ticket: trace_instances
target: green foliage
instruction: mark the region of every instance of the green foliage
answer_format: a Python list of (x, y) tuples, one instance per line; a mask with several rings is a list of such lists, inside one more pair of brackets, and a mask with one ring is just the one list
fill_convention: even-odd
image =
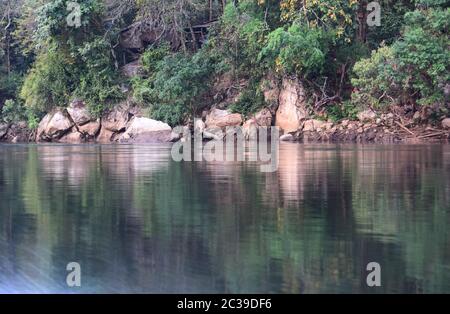
[[(150, 107), (151, 116), (156, 119), (164, 121), (173, 126), (185, 122), (189, 115), (193, 115), (203, 106), (202, 101), (202, 97), (209, 87), (210, 77), (214, 72), (214, 68), (207, 55), (200, 51), (192, 56), (184, 53), (177, 53), (167, 56), (163, 59), (157, 62), (153, 72), (149, 73), (148, 77), (138, 78), (134, 78), (133, 83), (134, 97), (141, 103)], [(147, 54), (150, 55), (157, 55), (154, 51)], [(148, 72), (149, 67), (145, 67)]]
[(450, 80), (450, 56), (448, 52), (450, 41), (448, 34), (450, 15), (450, 9), (430, 9), (428, 10), (416, 10), (405, 15), (406, 26), (401, 38), (389, 47), (383, 47), (373, 52), (370, 58), (359, 61), (354, 67), (355, 77), (352, 82), (356, 89), (352, 97), (354, 102), (359, 105), (370, 104), (374, 106), (397, 102), (401, 104), (407, 103), (432, 104), (444, 104), (445, 100), (444, 89)]
[(226, 5), (224, 12), (217, 29), (212, 31), (211, 39), (207, 46), (210, 54), (215, 56), (219, 63), (217, 67), (221, 72), (232, 71), (236, 77), (243, 75), (248, 76), (259, 75), (262, 69), (259, 62), (256, 57), (259, 53), (265, 43), (268, 30), (265, 22), (259, 18), (259, 14), (254, 14), (255, 6), (249, 6), (248, 1), (243, 1), (237, 6), (231, 2)]
[(253, 80), (249, 85), (250, 86), (243, 90), (238, 100), (230, 106), (230, 110), (235, 113), (239, 113), (246, 117), (262, 108), (265, 104), (264, 96), (259, 84)]
[(25, 119), (25, 111), (23, 107), (22, 107), (20, 103), (16, 103), (13, 99), (9, 99), (7, 100), (6, 100), (3, 107), (1, 111), (1, 119), (5, 122), (13, 122), (23, 120)]
[[(365, 23), (365, 1), (313, 0), (245, 0), (224, 2), (195, 0), (186, 1), (172, 0), (164, 1), (150, 0), (128, 1), (125, 6), (120, 0), (78, 0), (81, 10), (81, 27), (68, 26), (67, 0), (19, 0), (0, 3), (0, 110), (10, 98), (1, 119), (27, 118), (33, 124), (54, 106), (65, 106), (75, 97), (83, 99), (93, 114), (98, 116), (113, 103), (122, 99), (128, 83), (120, 75), (119, 67), (134, 59), (140, 50), (127, 49), (121, 45), (120, 30), (140, 20), (143, 26), (152, 25), (155, 34), (135, 35), (152, 46), (139, 57), (143, 69), (140, 77), (131, 79), (134, 96), (154, 118), (161, 119), (174, 125), (184, 122), (203, 107), (212, 104), (211, 84), (218, 76), (226, 73), (232, 78), (231, 87), (241, 86), (242, 81), (248, 82), (238, 101), (231, 106), (231, 110), (247, 115), (265, 105), (260, 86), (260, 79), (272, 71), (279, 76), (292, 76), (301, 79), (316, 108), (324, 108), (334, 120), (354, 116), (353, 106), (359, 108), (369, 106), (384, 107), (390, 104), (434, 104), (442, 107), (449, 102), (444, 92), (449, 83), (449, 0), (380, 0), (382, 11), (382, 23), (380, 27), (368, 27)], [(189, 40), (191, 27), (218, 19), (210, 28), (203, 47), (194, 47)], [(154, 42), (150, 38), (154, 35), (158, 38)], [(355, 76), (350, 80), (350, 71)]]
[(147, 76), (151, 75), (157, 70), (157, 66), (159, 62), (163, 60), (170, 52), (170, 47), (165, 43), (163, 43), (163, 44), (157, 47), (152, 47), (148, 49), (142, 54), (141, 59), (142, 68), (144, 72), (144, 75), (148, 75)]
[(267, 45), (261, 50), (260, 59), (266, 59), (269, 64), (274, 67), (277, 72), (281, 72), (285, 74), (297, 74), (295, 75), (306, 77), (312, 74), (317, 74), (323, 71), (327, 47), (325, 43), (326, 37), (323, 31), (317, 28), (307, 28), (293, 23), (286, 31), (284, 28), (278, 28), (269, 34)]
[(354, 106), (350, 101), (344, 101), (344, 102), (327, 107), (327, 115), (332, 121), (336, 122), (340, 120), (345, 119), (355, 120), (357, 119), (357, 115), (359, 111), (359, 108)]
[(27, 107), (38, 115), (40, 115), (51, 110), (54, 106), (63, 106), (69, 103), (71, 92), (71, 88), (74, 84), (75, 79), (73, 73), (74, 67), (70, 67), (70, 60), (66, 60), (66, 56), (54, 49), (51, 49), (47, 52), (39, 55), (33, 67), (26, 77), (20, 92), (20, 96)]
[(398, 73), (401, 80), (403, 88), (410, 90), (417, 95), (418, 102), (422, 104), (444, 103), (444, 86), (450, 82), (450, 53), (449, 55), (450, 39), (448, 35), (450, 23), (450, 8), (446, 9), (432, 9), (425, 11), (416, 11), (405, 14), (406, 27), (402, 39), (394, 43), (393, 47), (395, 51), (399, 66)]
[(37, 10), (37, 15), (36, 19), (37, 25), (37, 29), (34, 35), (38, 45), (42, 46), (49, 40), (54, 39), (63, 44), (76, 44), (85, 40), (90, 34), (103, 31), (99, 26), (101, 22), (101, 16), (103, 9), (103, 2), (99, 0), (78, 0), (76, 3), (80, 6), (81, 16), (81, 29), (89, 29), (89, 33), (85, 33), (76, 27), (68, 25), (67, 20), (69, 11), (67, 10), (68, 6), (67, 5), (70, 0), (53, 0), (41, 6)]
[(78, 68), (83, 70), (79, 75), (79, 79), (78, 86), (73, 93), (86, 102), (91, 113), (98, 117), (107, 108), (110, 103), (122, 99), (123, 95), (118, 84), (120, 80), (118, 73), (112, 64), (110, 53), (110, 45), (102, 38), (96, 38), (92, 41), (87, 43), (77, 51), (82, 62)]
[[(40, 49), (35, 63), (26, 78), (20, 94), (26, 105), (38, 116), (56, 106), (66, 106), (72, 97), (80, 97), (86, 102), (91, 113), (98, 116), (107, 108), (109, 103), (120, 100), (123, 96), (119, 85), (120, 81), (118, 72), (114, 65), (111, 44), (107, 32), (99, 26), (102, 3), (97, 0), (85, 0), (80, 2), (82, 17), (82, 28), (71, 27), (67, 25), (67, 0), (58, 0), (47, 3), (38, 9), (37, 22), (36, 40)], [(84, 31), (89, 27), (89, 32)]]
[(352, 100), (354, 104), (362, 108), (366, 107), (368, 105), (374, 106), (376, 107), (390, 102), (394, 96), (400, 97), (401, 91), (399, 87), (399, 82), (395, 73), (395, 69), (397, 66), (394, 57), (394, 51), (392, 47), (385, 46), (373, 52), (370, 58), (364, 59), (356, 63), (353, 69), (356, 77), (352, 79), (352, 83), (355, 89), (352, 95)]

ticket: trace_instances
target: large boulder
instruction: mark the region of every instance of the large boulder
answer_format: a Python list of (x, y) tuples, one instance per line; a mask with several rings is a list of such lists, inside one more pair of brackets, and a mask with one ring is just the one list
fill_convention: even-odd
[(442, 127), (445, 129), (450, 129), (450, 118), (444, 118), (442, 121)]
[(95, 140), (99, 143), (112, 143), (110, 142), (114, 141), (115, 133), (103, 127), (100, 130), (100, 132)]
[(76, 100), (71, 103), (67, 109), (67, 111), (75, 124), (78, 126), (80, 126), (84, 125), (88, 123), (93, 119), (85, 105), (82, 101)]
[(130, 118), (130, 114), (127, 108), (123, 108), (119, 106), (113, 109), (107, 113), (103, 116), (101, 121), (102, 127), (110, 131), (115, 132), (121, 132), (125, 131), (126, 128)]
[(127, 143), (142, 143), (165, 142), (170, 142), (172, 139), (172, 128), (167, 124), (163, 122), (147, 118), (141, 117), (134, 117), (130, 122), (124, 134), (120, 137), (119, 141)]
[(2, 141), (14, 143), (25, 142), (29, 142), (32, 138), (32, 130), (29, 129), (27, 122), (23, 121), (18, 121), (20, 122), (16, 122), (9, 124), (0, 124), (0, 140)]
[(222, 128), (234, 126), (240, 126), (243, 121), (241, 114), (235, 113), (231, 113), (226, 110), (222, 110), (215, 108), (209, 112), (206, 118), (206, 128)]
[(358, 113), (357, 116), (358, 120), (362, 122), (370, 122), (375, 121), (376, 117), (376, 113), (372, 110), (368, 109), (369, 110), (365, 110)]
[(49, 141), (58, 140), (65, 134), (69, 132), (74, 125), (67, 112), (62, 110), (57, 109), (49, 113), (43, 118), (39, 124), (37, 132), (37, 141)]
[(82, 134), (84, 138), (88, 139), (92, 139), (96, 137), (96, 136), (99, 132), (101, 127), (100, 120), (101, 119), (96, 119), (98, 120), (88, 122), (88, 123), (78, 127), (78, 131)]
[(85, 139), (81, 133), (76, 130), (76, 128), (72, 128), (69, 132), (63, 135), (58, 141), (60, 143), (76, 144), (85, 142)]
[(279, 97), (279, 106), (276, 115), (275, 125), (279, 127), (286, 133), (297, 131), (301, 125), (302, 121), (307, 118), (306, 102), (305, 93), (303, 86), (298, 80), (285, 78), (283, 79), (282, 86)]

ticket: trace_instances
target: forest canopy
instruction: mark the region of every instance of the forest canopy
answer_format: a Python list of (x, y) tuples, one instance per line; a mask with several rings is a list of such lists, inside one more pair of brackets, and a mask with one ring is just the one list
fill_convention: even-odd
[[(83, 99), (93, 115), (99, 116), (113, 104), (130, 98), (148, 111), (150, 116), (173, 125), (184, 123), (202, 110), (214, 104), (213, 83), (225, 75), (232, 78), (232, 86), (239, 90), (239, 98), (231, 105), (232, 110), (247, 115), (266, 105), (262, 96), (261, 86), (267, 76), (294, 77), (302, 81), (307, 90), (311, 109), (336, 118), (346, 118), (367, 107), (386, 110), (393, 106), (429, 106), (447, 115), (449, 111), (450, 83), (449, 25), (450, 17), (450, 0), (379, 0), (381, 22), (378, 27), (368, 25), (367, 20), (372, 12), (368, 8), (369, 1), (309, 0), (165, 0), (1, 0), (0, 6), (0, 120), (7, 122), (26, 120), (34, 128), (42, 116), (54, 108), (66, 106), (75, 99)], [(133, 62), (140, 62), (140, 71), (132, 77), (124, 75), (122, 69)], [(79, 10), (79, 25), (71, 25), (69, 15), (74, 13), (72, 3), (76, 3)]]

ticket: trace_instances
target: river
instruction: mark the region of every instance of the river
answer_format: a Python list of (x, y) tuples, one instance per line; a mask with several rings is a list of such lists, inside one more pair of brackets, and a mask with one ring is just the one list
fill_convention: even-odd
[[(279, 149), (279, 166), (276, 172), (261, 172), (258, 162), (176, 162), (171, 159), (171, 145), (0, 145), (0, 293), (66, 292), (71, 293), (135, 292), (208, 293), (417, 293), (450, 292), (450, 145), (311, 145), (281, 142)], [(66, 265), (75, 261), (81, 266), (81, 287), (68, 288)], [(377, 262), (381, 267), (381, 287), (367, 287), (368, 262)]]

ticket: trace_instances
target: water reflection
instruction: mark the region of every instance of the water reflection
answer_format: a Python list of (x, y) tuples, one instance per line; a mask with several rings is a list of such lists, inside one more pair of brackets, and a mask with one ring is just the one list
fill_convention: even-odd
[[(283, 142), (280, 146), (279, 171), (272, 173), (261, 173), (258, 162), (172, 162), (169, 145), (66, 146), (62, 145), (0, 145), (0, 292), (281, 292), (285, 293), (348, 292), (450, 292), (450, 239), (447, 229), (450, 219), (450, 146), (407, 146), (303, 145)], [(365, 282), (365, 265), (373, 260), (382, 264), (382, 288), (367, 288)], [(80, 262), (82, 269), (82, 288), (70, 289), (65, 285), (66, 264), (72, 261)]]

